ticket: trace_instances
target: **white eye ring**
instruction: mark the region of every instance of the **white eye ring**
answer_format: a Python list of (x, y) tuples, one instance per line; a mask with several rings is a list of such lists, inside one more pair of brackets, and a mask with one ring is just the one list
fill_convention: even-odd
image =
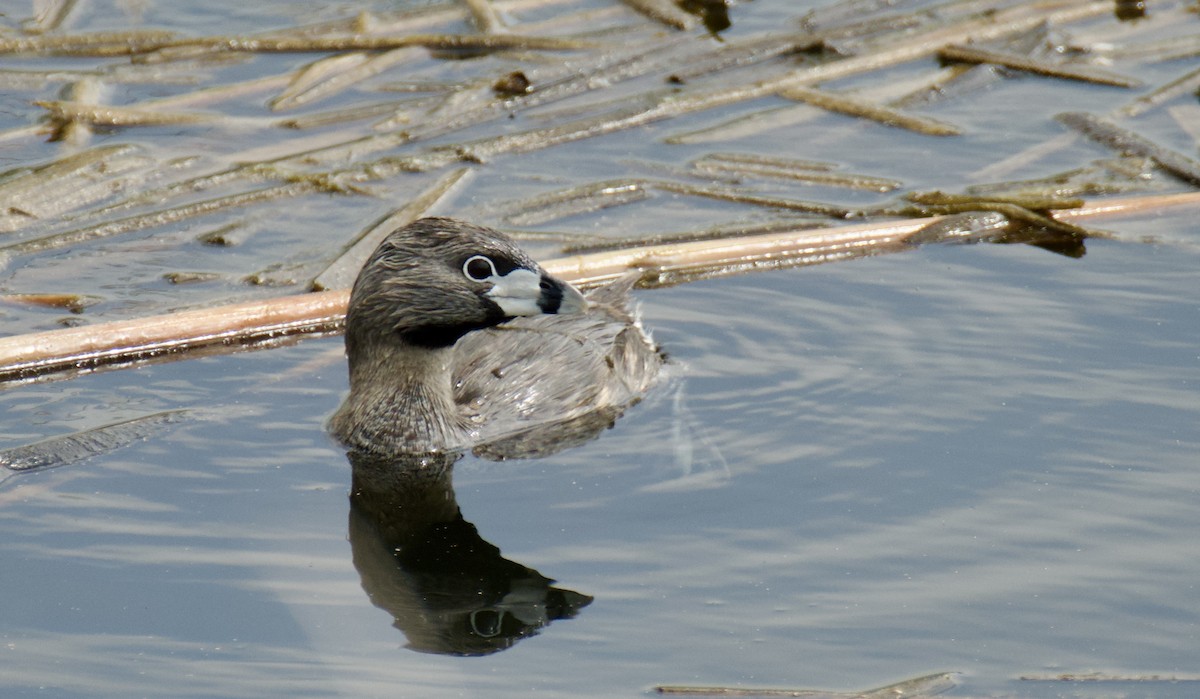
[[(476, 282), (483, 282), (498, 277), (494, 262), (486, 256), (478, 255), (474, 255), (465, 261), (462, 268), (463, 274), (469, 279)], [(483, 269), (484, 264), (486, 267), (487, 274), (479, 274)]]

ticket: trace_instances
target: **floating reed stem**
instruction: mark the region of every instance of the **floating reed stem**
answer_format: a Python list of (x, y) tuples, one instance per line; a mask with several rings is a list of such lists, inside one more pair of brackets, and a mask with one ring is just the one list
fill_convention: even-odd
[(485, 34), (494, 34), (506, 32), (504, 24), (489, 0), (464, 0), (474, 24), (479, 31)]
[(41, 100), (33, 102), (36, 106), (44, 107), (55, 121), (83, 123), (93, 125), (122, 127), (133, 126), (151, 126), (205, 124), (219, 123), (230, 119), (222, 115), (173, 112), (141, 108), (91, 104), (72, 101), (48, 101)]
[[(339, 329), (348, 299), (348, 290), (319, 292), (122, 321), (0, 338), (0, 379), (19, 379), (110, 364), (133, 362), (156, 356), (202, 348), (237, 347), (296, 334), (334, 331)], [(811, 264), (909, 248), (905, 238), (941, 219), (934, 217), (716, 240), (694, 241), (559, 258), (542, 263), (546, 271), (584, 286), (614, 279), (636, 269), (654, 275), (726, 265), (747, 269), (784, 259), (790, 264)], [(1200, 206), (1200, 192), (1095, 202), (1079, 209), (1054, 212), (1055, 218), (1071, 222), (1101, 216), (1157, 211), (1170, 206)]]
[(939, 673), (911, 679), (878, 688), (857, 692), (839, 692), (805, 689), (746, 688), (739, 687), (662, 685), (654, 688), (658, 694), (677, 696), (778, 697), (790, 697), (804, 699), (913, 699), (920, 697), (928, 697), (942, 693), (957, 686), (953, 673)]
[(1057, 120), (1093, 140), (1126, 155), (1137, 155), (1151, 159), (1163, 170), (1184, 181), (1195, 186), (1200, 186), (1200, 162), (1154, 143), (1137, 134), (1100, 117), (1084, 112), (1069, 112), (1056, 115)]
[(790, 86), (778, 92), (781, 97), (803, 101), (816, 107), (830, 111), (871, 120), (886, 125), (910, 130), (924, 135), (941, 136), (961, 135), (961, 129), (953, 124), (931, 118), (910, 114), (864, 100), (815, 89), (799, 86)]
[(1141, 81), (1097, 68), (1056, 64), (1013, 53), (981, 49), (973, 46), (949, 45), (938, 50), (938, 55), (942, 60), (980, 64), (987, 63), (1044, 76), (1088, 82), (1096, 84), (1130, 88), (1141, 85)]
[(641, 14), (656, 21), (679, 30), (687, 30), (696, 25), (699, 18), (682, 10), (679, 6), (668, 0), (621, 0), (622, 3)]
[(66, 53), (74, 55), (96, 55), (100, 56), (127, 55), (160, 46), (175, 39), (177, 35), (173, 32), (154, 30), (131, 30), (123, 32), (105, 32), (74, 34), (46, 34), (0, 37), (0, 54), (25, 53)]
[(1145, 95), (1134, 100), (1119, 110), (1119, 114), (1130, 117), (1139, 115), (1168, 101), (1184, 94), (1196, 91), (1200, 86), (1200, 68), (1197, 68), (1165, 84)]
[(89, 241), (176, 222), (213, 212), (316, 191), (320, 188), (315, 181), (298, 181), (189, 204), (68, 231), (44, 237), (0, 246), (0, 250), (16, 254), (26, 254), (65, 247)]
[(158, 52), (145, 56), (143, 60), (150, 61), (173, 60), (176, 56), (172, 51), (199, 48), (214, 52), (281, 53), (317, 53), (347, 51), (381, 51), (416, 46), (439, 50), (487, 50), (570, 51), (599, 48), (594, 41), (546, 36), (525, 36), (508, 34), (469, 35), (447, 34), (408, 34), (393, 36), (356, 34), (332, 37), (312, 36), (205, 37), (162, 41), (154, 47)]

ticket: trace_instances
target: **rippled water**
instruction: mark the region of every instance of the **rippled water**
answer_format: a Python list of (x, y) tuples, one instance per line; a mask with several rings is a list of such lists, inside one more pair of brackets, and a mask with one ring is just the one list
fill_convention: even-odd
[[(1026, 246), (944, 246), (844, 263), (701, 282), (639, 294), (647, 325), (673, 358), (671, 379), (596, 441), (544, 460), (496, 463), (467, 459), (454, 466), (453, 483), (425, 483), (432, 502), (458, 501), (465, 523), (431, 506), (428, 522), (379, 522), (350, 505), (351, 466), (322, 428), (347, 387), (340, 338), (310, 340), (275, 350), (151, 365), (48, 383), (8, 386), (0, 394), (0, 434), (6, 447), (163, 410), (188, 409), (191, 417), (113, 452), (79, 464), (0, 480), (0, 695), (11, 696), (613, 697), (642, 695), (657, 684), (769, 686), (857, 691), (932, 672), (962, 672), (955, 696), (1186, 698), (1195, 695), (1200, 634), (1200, 467), (1200, 244), (1192, 214), (1104, 221), (1118, 239), (1092, 241), (1078, 261)], [(912, 168), (926, 142), (898, 139), (883, 153), (876, 128), (865, 127), (860, 151), (836, 153), (922, 183), (978, 166), (986, 135), (946, 149), (943, 173)], [(667, 198), (614, 225), (674, 230), (697, 211)], [(461, 658), (463, 627), (479, 636), (549, 623), (502, 651)], [(635, 139), (622, 135), (549, 153), (526, 168), (548, 170)], [(1090, 673), (1181, 677), (1191, 682), (1054, 683), (1018, 678)], [(429, 525), (429, 555), (399, 567), (391, 554), (397, 538)], [(482, 578), (496, 597), (486, 613), (450, 593)], [(149, 237), (125, 265), (146, 264), (163, 240)], [(830, 157), (833, 146), (806, 142), (803, 157)], [(781, 4), (760, 1), (762, 22)], [(123, 300), (134, 309), (153, 289)], [(345, 204), (329, 215), (351, 218)]]
[[(967, 691), (1057, 696), (1015, 679), (1019, 675), (1088, 672), (1172, 675), (1192, 672), (1197, 644), (1197, 444), (1200, 329), (1193, 248), (1100, 242), (1079, 262), (1025, 247), (959, 247), (694, 285), (642, 295), (648, 323), (676, 359), (675, 379), (593, 444), (540, 462), (461, 462), (453, 479), (463, 515), (505, 556), (595, 601), (507, 651), (478, 659), (404, 651), (413, 619), (398, 623), (367, 599), (347, 539), (349, 466), (320, 429), (345, 387), (336, 338), (260, 353), (153, 366), (6, 391), (1, 397), (7, 423), (53, 434), (107, 415), (194, 406), (201, 414), (165, 435), (74, 467), (17, 477), (2, 486), (5, 683), (61, 696), (154, 694), (243, 695), (261, 692), (313, 696), (629, 696), (662, 682), (863, 688), (930, 671), (961, 670)], [(1186, 686), (1120, 687), (1130, 696), (1188, 696)], [(1104, 696), (1088, 687), (1072, 687), (1071, 696)]]

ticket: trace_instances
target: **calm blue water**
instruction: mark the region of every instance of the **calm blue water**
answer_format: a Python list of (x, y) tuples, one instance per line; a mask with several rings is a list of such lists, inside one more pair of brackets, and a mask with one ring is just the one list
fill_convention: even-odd
[[(1193, 210), (1095, 222), (1115, 234), (1075, 260), (1025, 246), (931, 246), (900, 254), (639, 292), (646, 324), (673, 358), (670, 379), (596, 441), (543, 460), (497, 463), (466, 459), (454, 467), (453, 484), (428, 482), (429, 521), (381, 524), (350, 505), (351, 466), (322, 428), (347, 387), (340, 338), (315, 339), (273, 350), (152, 365), (0, 390), (0, 448), (165, 410), (188, 409), (192, 417), (99, 458), (0, 481), (0, 695), (7, 697), (632, 697), (661, 684), (764, 686), (859, 691), (932, 672), (961, 672), (953, 697), (1194, 697), (1200, 653), (1200, 448), (1200, 243)], [(1133, 94), (1026, 78), (930, 109), (969, 128), (962, 139), (934, 140), (820, 113), (793, 127), (719, 143), (665, 147), (661, 137), (717, 123), (750, 106), (701, 115), (488, 164), (453, 209), (498, 226), (494, 203), (602, 178), (656, 175), (644, 160), (674, 165), (719, 149), (835, 160), (847, 170), (905, 179), (907, 188), (955, 187), (985, 179), (980, 170), (1062, 132), (1050, 117), (1062, 108), (1110, 110)], [(374, 198), (315, 196), (167, 227), (15, 262), (4, 272), (5, 291), (72, 290), (101, 298), (82, 318), (97, 321), (295, 289), (249, 289), (240, 279), (272, 262), (309, 262), (414, 191), (409, 179), (377, 183)], [(627, 234), (687, 229), (748, 215), (739, 206), (662, 196), (635, 206), (547, 224), (544, 230)], [(1098, 147), (1075, 142), (991, 178), (1045, 176), (1108, 155)], [(456, 655), (464, 626), (480, 636), (569, 614), (503, 650), (470, 658)], [(773, 28), (798, 12), (782, 0), (735, 6), (735, 32)], [(54, 327), (63, 311), (5, 306), (5, 333)], [(1176, 122), (1158, 112), (1137, 123), (1156, 140), (1191, 154), (1195, 145)], [(228, 250), (199, 246), (194, 236), (234, 219), (250, 227), (248, 243)], [(1064, 673), (1177, 677), (1191, 682), (1056, 683), (1020, 680)], [(424, 559), (399, 568), (392, 554), (398, 538), (427, 525), (435, 535)], [(155, 148), (203, 152), (229, 135), (187, 132), (176, 138), (146, 137)], [(774, 194), (864, 204), (878, 197), (772, 183)], [(180, 269), (219, 272), (217, 283), (173, 288), (160, 275)], [(149, 19), (218, 32), (211, 12)], [(1151, 84), (1189, 69), (1184, 61), (1138, 68)], [(483, 581), (488, 610), (454, 593)], [(1108, 17), (1080, 30), (1138, 33)], [(76, 28), (105, 28), (96, 3)], [(454, 521), (435, 505), (457, 502), (465, 521)], [(271, 57), (267, 66), (310, 59)]]
[[(860, 689), (931, 671), (961, 670), (966, 692), (1048, 696), (1016, 676), (1068, 672), (1188, 675), (1197, 649), (1197, 445), (1200, 326), (1194, 291), (1195, 247), (1100, 242), (1079, 262), (1024, 247), (956, 247), (643, 293), (646, 320), (676, 359), (676, 378), (593, 444), (540, 462), (459, 463), (454, 486), (464, 515), (504, 556), (596, 601), (505, 652), (476, 659), (405, 651), (407, 637), (365, 596), (347, 538), (349, 467), (320, 429), (345, 387), (336, 337), (267, 352), (167, 364), (6, 391), (1, 397), (6, 424), (53, 433), (87, 425), (101, 415), (189, 407), (204, 413), (163, 435), (77, 466), (12, 478), (2, 486), (5, 683), (19, 695), (80, 696), (241, 696), (258, 693), (328, 696), (631, 696), (656, 683), (742, 684)], [(1122, 687), (1131, 696), (1187, 696), (1184, 686)]]

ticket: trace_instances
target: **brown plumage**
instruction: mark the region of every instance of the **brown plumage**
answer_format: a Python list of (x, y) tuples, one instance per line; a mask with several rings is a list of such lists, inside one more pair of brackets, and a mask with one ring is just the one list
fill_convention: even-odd
[(547, 274), (508, 237), (493, 230), (451, 219), (427, 218), (402, 227), (386, 238), (361, 270), (350, 299), (346, 335), (351, 391), (330, 422), (332, 434), (354, 450), (382, 454), (473, 450), (492, 459), (547, 454), (591, 438), (642, 396), (658, 375), (663, 360), (626, 305), (631, 279), (594, 290), (585, 300), (572, 286)]

